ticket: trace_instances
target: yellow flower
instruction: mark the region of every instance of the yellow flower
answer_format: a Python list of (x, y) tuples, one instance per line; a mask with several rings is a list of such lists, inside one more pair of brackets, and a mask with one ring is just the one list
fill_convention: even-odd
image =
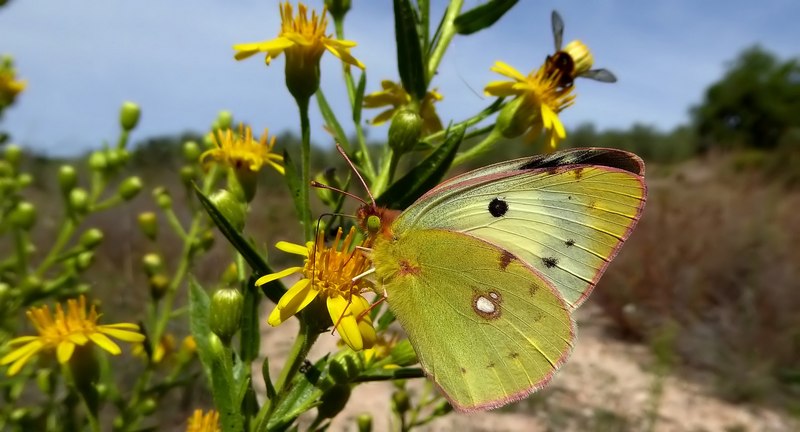
[(497, 61), (491, 70), (512, 79), (511, 81), (495, 81), (488, 84), (484, 90), (487, 95), (502, 97), (516, 96), (516, 99), (507, 105), (513, 109), (511, 122), (515, 132), (523, 133), (528, 130), (528, 139), (535, 139), (543, 130), (547, 130), (547, 140), (552, 148), (555, 148), (558, 142), (566, 137), (566, 132), (558, 116), (561, 111), (573, 104), (575, 97), (572, 93), (572, 86), (565, 88), (559, 86), (560, 75), (551, 73), (544, 65), (527, 76), (522, 75), (518, 70), (503, 62)]
[(365, 272), (369, 267), (367, 258), (362, 251), (352, 248), (356, 232), (353, 227), (342, 242), (343, 230), (340, 228), (331, 247), (326, 247), (324, 243), (324, 234), (320, 232), (315, 242), (308, 242), (305, 246), (284, 242), (277, 243), (276, 247), (283, 251), (306, 257), (303, 267), (291, 267), (279, 272), (263, 276), (256, 281), (256, 285), (262, 285), (295, 273), (302, 273), (303, 277), (286, 292), (268, 318), (268, 323), (273, 326), (277, 326), (303, 309), (317, 297), (324, 299), (332, 321), (346, 344), (356, 351), (371, 347), (377, 339), (371, 318), (366, 312), (371, 305), (361, 294), (371, 289), (373, 284), (363, 278), (353, 281), (355, 277)]
[(119, 346), (107, 336), (111, 336), (123, 341), (136, 343), (144, 341), (145, 336), (140, 333), (138, 325), (130, 323), (122, 323), (107, 325), (97, 325), (98, 315), (93, 304), (87, 315), (85, 296), (80, 296), (78, 300), (73, 299), (67, 300), (66, 313), (60, 304), (56, 304), (55, 315), (51, 314), (48, 306), (34, 307), (27, 312), (27, 316), (39, 332), (39, 336), (22, 336), (9, 341), (10, 346), (23, 345), (0, 359), (0, 365), (12, 364), (6, 375), (15, 375), (31, 357), (43, 350), (55, 350), (59, 363), (63, 364), (70, 360), (76, 345), (82, 346), (91, 341), (113, 355), (121, 354)]
[[(171, 357), (175, 350), (175, 337), (171, 334), (164, 334), (158, 344), (152, 347), (152, 362), (155, 364), (159, 364), (165, 359)], [(147, 358), (147, 353), (145, 349), (144, 342), (134, 344), (132, 350), (132, 354), (138, 357)]]
[[(366, 108), (377, 108), (385, 106), (392, 107), (377, 115), (371, 122), (374, 125), (379, 125), (391, 119), (399, 109), (408, 105), (411, 103), (411, 97), (400, 84), (384, 79), (381, 83), (382, 90), (364, 96), (363, 106)], [(422, 134), (427, 135), (439, 131), (443, 129), (442, 123), (435, 109), (434, 103), (443, 100), (442, 95), (435, 90), (428, 91), (420, 103), (419, 110), (420, 117), (423, 119), (423, 125)]]
[(219, 130), (214, 137), (217, 147), (206, 151), (200, 156), (201, 163), (205, 163), (210, 159), (223, 163), (238, 171), (245, 170), (253, 172), (259, 171), (264, 164), (268, 164), (284, 175), (283, 160), (283, 156), (272, 152), (276, 141), (276, 137), (268, 138), (268, 129), (265, 129), (261, 138), (257, 140), (252, 134), (251, 127), (240, 125), (238, 133), (234, 133), (231, 129)]
[(286, 73), (287, 85), (293, 96), (310, 97), (319, 87), (319, 62), (326, 49), (345, 63), (364, 69), (364, 65), (350, 54), (350, 48), (356, 46), (356, 42), (335, 39), (325, 34), (328, 24), (326, 8), (319, 16), (313, 11), (309, 20), (307, 8), (302, 2), (298, 4), (299, 13), (295, 16), (291, 4), (287, 1), (280, 6), (281, 28), (277, 38), (265, 41), (233, 45), (236, 60), (241, 60), (262, 52), (266, 53), (265, 60), (268, 66), (273, 59), (285, 52), (286, 56)]
[(197, 409), (189, 419), (187, 425), (186, 432), (220, 432), (221, 430), (219, 426), (219, 412), (212, 410), (203, 415), (203, 410)]
[(21, 80), (16, 80), (16, 73), (11, 64), (10, 56), (0, 59), (3, 62), (0, 65), (0, 109), (10, 105), (15, 101), (17, 95), (23, 91), (26, 87), (26, 82)]

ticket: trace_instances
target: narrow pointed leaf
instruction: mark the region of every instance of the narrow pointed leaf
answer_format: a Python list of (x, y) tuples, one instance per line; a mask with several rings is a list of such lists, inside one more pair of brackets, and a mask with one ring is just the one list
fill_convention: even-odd
[[(361, 121), (361, 117), (363, 109), (363, 99), (366, 87), (366, 72), (362, 72), (360, 77), (356, 91), (353, 110), (353, 120), (355, 124), (359, 124)], [(346, 150), (349, 148), (343, 146)]]
[(395, 34), (397, 45), (397, 56), (399, 72), (404, 89), (418, 100), (422, 100), (426, 92), (425, 62), (423, 58), (420, 39), (417, 28), (418, 21), (415, 10), (409, 0), (394, 0)]
[(459, 34), (466, 35), (474, 33), (489, 27), (496, 22), (518, 2), (518, 0), (491, 0), (460, 15), (455, 19), (454, 23), (456, 30)]
[(322, 90), (317, 90), (316, 95), (317, 101), (320, 111), (327, 126), (333, 134), (335, 139), (345, 150), (349, 150), (350, 144), (344, 130), (335, 115), (335, 114), (328, 103), (324, 95)]

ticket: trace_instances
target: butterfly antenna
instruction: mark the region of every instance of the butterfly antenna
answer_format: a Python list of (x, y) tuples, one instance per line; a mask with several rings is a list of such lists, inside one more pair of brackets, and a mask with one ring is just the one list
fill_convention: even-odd
[[(311, 180), (310, 184), (312, 187), (331, 190), (338, 193), (348, 196), (357, 200), (363, 204), (369, 204), (365, 200), (351, 193), (345, 191), (319, 182), (315, 180)], [(334, 213), (329, 213), (332, 215)], [(341, 214), (338, 215), (342, 216)], [(363, 179), (362, 182), (363, 184)], [(374, 199), (373, 202), (374, 204)]]
[(359, 179), (362, 185), (366, 191), (370, 198), (372, 205), (376, 207), (376, 203), (375, 199), (366, 183), (360, 173), (347, 155), (345, 151), (338, 142), (335, 145), (340, 154), (341, 154), (353, 171)]

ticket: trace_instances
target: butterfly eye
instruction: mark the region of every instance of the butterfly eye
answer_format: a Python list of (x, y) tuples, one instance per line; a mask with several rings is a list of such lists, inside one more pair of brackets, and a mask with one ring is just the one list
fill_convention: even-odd
[(372, 234), (376, 233), (380, 230), (381, 226), (381, 218), (375, 215), (369, 215), (366, 221), (366, 227), (369, 233)]

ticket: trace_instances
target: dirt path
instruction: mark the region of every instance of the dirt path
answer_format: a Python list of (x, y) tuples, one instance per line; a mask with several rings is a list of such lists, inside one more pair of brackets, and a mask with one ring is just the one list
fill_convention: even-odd
[[(544, 391), (503, 410), (468, 415), (453, 413), (428, 425), (422, 430), (435, 431), (630, 431), (648, 430), (650, 422), (655, 421), (654, 431), (662, 432), (677, 431), (722, 431), (726, 432), (765, 431), (788, 432), (800, 429), (800, 423), (767, 409), (728, 403), (715, 398), (707, 387), (675, 376), (667, 376), (660, 380), (649, 369), (655, 362), (646, 347), (610, 339), (604, 329), (607, 323), (599, 311), (587, 305), (579, 313), (579, 339), (571, 358)], [(389, 396), (392, 390), (391, 383), (370, 383), (356, 388), (348, 405), (332, 425), (330, 431), (355, 431), (355, 417), (364, 412), (372, 414), (375, 431), (390, 431)], [(293, 320), (277, 329), (264, 328), (262, 352), (269, 353), (273, 376), (278, 376), (278, 367), (289, 348), (296, 330), (296, 324)], [(335, 346), (336, 337), (323, 336), (312, 351), (310, 359), (314, 360)], [(660, 383), (662, 392), (653, 391)]]

